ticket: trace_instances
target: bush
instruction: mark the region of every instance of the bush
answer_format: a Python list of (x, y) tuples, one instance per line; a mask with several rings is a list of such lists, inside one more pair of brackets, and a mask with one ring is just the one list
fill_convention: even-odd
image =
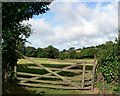
[(98, 59), (99, 65), (99, 69), (100, 71), (103, 75), (105, 79), (108, 83), (113, 82), (118, 82), (119, 78), (118, 74), (119, 76), (119, 69), (120, 65), (118, 55), (117, 57), (116, 46), (112, 46), (114, 47), (111, 47), (108, 49), (107, 50), (105, 49), (99, 52)]
[(120, 58), (118, 54), (118, 45), (116, 44), (113, 45), (115, 46), (110, 46), (109, 48), (100, 50), (98, 54), (97, 53), (98, 63), (99, 63), (98, 68), (99, 72), (101, 72), (104, 77), (104, 78), (106, 82), (106, 84), (109, 84), (107, 85), (112, 86), (110, 90), (112, 90), (112, 93), (117, 92), (115, 93), (119, 93), (120, 91), (120, 87), (119, 89), (120, 85), (119, 83), (120, 81), (120, 76), (119, 72), (120, 68)]

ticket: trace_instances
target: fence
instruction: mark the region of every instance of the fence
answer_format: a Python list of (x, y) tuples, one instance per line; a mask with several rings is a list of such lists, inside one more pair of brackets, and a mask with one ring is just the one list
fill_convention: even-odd
[[(93, 90), (94, 86), (94, 79), (95, 69), (97, 64), (97, 60), (95, 58), (94, 62), (88, 62), (84, 60), (83, 62), (77, 62), (79, 63), (68, 65), (70, 64), (59, 64), (55, 65), (49, 64), (41, 64), (32, 60), (33, 59), (23, 56), (27, 59), (34, 63), (31, 65), (21, 65), (21, 67), (25, 67), (26, 70), (27, 68), (27, 72), (19, 71), (21, 70), (16, 71), (17, 69), (16, 67), (15, 69), (16, 75), (18, 82), (18, 84), (26, 86), (39, 87), (43, 87), (59, 89), (89, 89)], [(37, 74), (36, 72), (30, 72), (34, 70), (37, 70)], [(19, 65), (18, 67), (20, 67)]]

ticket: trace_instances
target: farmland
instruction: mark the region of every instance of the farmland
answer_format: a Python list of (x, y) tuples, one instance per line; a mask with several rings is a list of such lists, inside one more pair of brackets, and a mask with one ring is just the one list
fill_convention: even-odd
[[(93, 59), (67, 59), (63, 60), (55, 59), (41, 58), (32, 58), (30, 59), (34, 59), (32, 60), (43, 64), (62, 64), (60, 63), (68, 64), (74, 64), (78, 62), (80, 62), (86, 60), (90, 62), (93, 62), (95, 60)], [(18, 64), (28, 64), (33, 62), (28, 61), (30, 60), (24, 59), (19, 59), (18, 62)]]

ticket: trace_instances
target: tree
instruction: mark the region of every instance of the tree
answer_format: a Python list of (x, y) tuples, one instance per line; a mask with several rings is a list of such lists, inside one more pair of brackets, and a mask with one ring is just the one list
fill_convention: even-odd
[(73, 47), (71, 47), (70, 46), (69, 51), (72, 51), (76, 49)]
[(62, 52), (67, 52), (66, 48), (65, 50), (64, 48)]
[(59, 51), (59, 59), (63, 60), (69, 57), (69, 54), (66, 52), (61, 51), (60, 53)]
[(120, 76), (119, 72), (120, 68), (120, 53), (119, 55), (120, 50), (119, 47), (120, 49), (119, 45), (120, 47), (119, 42), (120, 38), (118, 34), (117, 42), (114, 43), (110, 41), (111, 42), (106, 42), (104, 46), (104, 48), (102, 48), (99, 52), (97, 56), (99, 66), (98, 67), (98, 71), (101, 72), (104, 77), (105, 81), (106, 79), (107, 84), (112, 85), (112, 89), (110, 90), (115, 91), (119, 91), (120, 93), (120, 82), (119, 84), (120, 80)]
[(43, 48), (37, 48), (37, 52), (35, 53), (37, 53), (37, 57), (40, 58), (47, 58), (47, 53), (45, 48), (41, 49)]
[(75, 54), (76, 54), (75, 50), (71, 50), (69, 53), (69, 57), (70, 59), (74, 59), (75, 58)]
[(75, 59), (81, 59), (81, 57), (79, 56), (81, 56), (80, 52), (76, 52), (75, 57)]
[(119, 67), (119, 60), (117, 59), (119, 59), (117, 55), (116, 49), (116, 45), (115, 45), (111, 47), (110, 47), (107, 49), (105, 49), (100, 51), (98, 56), (99, 64), (99, 68), (105, 79), (108, 83), (113, 82), (111, 81), (116, 82), (118, 81), (118, 77), (119, 71), (118, 73)]
[[(18, 51), (24, 55), (25, 55), (25, 50), (26, 46), (25, 48), (25, 42), (19, 41), (21, 40), (16, 40), (16, 46)], [(18, 58), (24, 58), (19, 54), (18, 54)]]
[(36, 57), (37, 56), (36, 53), (36, 48), (29, 46), (25, 48), (25, 55), (29, 57)]
[(55, 59), (59, 57), (59, 51), (56, 47), (55, 49), (52, 45), (50, 45), (46, 48), (47, 52), (47, 57), (50, 58)]
[[(3, 45), (2, 52), (2, 61), (3, 69), (2, 67), (3, 73), (3, 81), (5, 81), (5, 74), (8, 73), (9, 73), (10, 70), (13, 70), (13, 68), (17, 63), (17, 58), (18, 60), (17, 54), (15, 50), (17, 50), (17, 46), (16, 46), (18, 41), (25, 42), (26, 42), (26, 39), (24, 39), (29, 37), (31, 33), (31, 29), (29, 24), (25, 25), (21, 23), (24, 20), (28, 20), (34, 16), (32, 15), (37, 15), (42, 14), (49, 10), (48, 5), (52, 2), (3, 2), (2, 5), (2, 23), (3, 21), (2, 28), (2, 47)], [(8, 74), (7, 76), (6, 80), (8, 80)]]
[(117, 42), (117, 53), (118, 51), (117, 55), (119, 56), (119, 62), (120, 60), (120, 30), (119, 30)]

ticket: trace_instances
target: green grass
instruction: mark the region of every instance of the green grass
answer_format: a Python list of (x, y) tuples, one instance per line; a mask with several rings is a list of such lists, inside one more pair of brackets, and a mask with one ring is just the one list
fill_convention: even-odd
[[(85, 61), (92, 62), (95, 60), (91, 59), (64, 59), (66, 60), (55, 59), (41, 58), (31, 58), (33, 61), (41, 64), (68, 64), (68, 65), (77, 63), (85, 60)], [(26, 59), (19, 59), (18, 62), (18, 64), (32, 64), (34, 63)], [(89, 65), (91, 65), (90, 63)]]
[(62, 94), (92, 94), (93, 93), (89, 90), (83, 90), (85, 91), (79, 90), (65, 90), (59, 89), (59, 90), (47, 88), (28, 88), (28, 90), (36, 92), (36, 94), (61, 94), (61, 95), (62, 96)]
[[(110, 84), (106, 82), (100, 81), (95, 84), (96, 88), (98, 88), (101, 93), (108, 94), (115, 94), (113, 95), (119, 96), (120, 95), (120, 88), (118, 84), (110, 83), (112, 84)], [(104, 90), (104, 91), (103, 92), (103, 90)], [(118, 94), (119, 94), (119, 95), (118, 95)]]
[(88, 62), (93, 62), (95, 60), (93, 59), (88, 59), (84, 58), (86, 59), (65, 59), (66, 61), (79, 62), (84, 61), (84, 60)]
[[(64, 63), (65, 64), (75, 64), (67, 61), (66, 62), (62, 60), (55, 59), (51, 59), (41, 58), (30, 58), (35, 62), (39, 62), (41, 64), (60, 64)], [(34, 63), (30, 61), (25, 59), (19, 59), (18, 64), (29, 64)]]
[[(11, 94), (15, 96), (14, 94), (16, 94), (17, 96), (17, 94), (21, 96), (37, 96), (35, 95), (39, 96), (36, 94), (39, 94), (39, 95), (40, 96), (40, 94), (42, 94), (62, 94), (58, 96), (64, 96), (64, 94), (95, 94), (91, 92), (93, 91), (89, 90), (83, 90), (85, 91), (81, 90), (65, 90), (59, 89), (59, 90), (47, 88), (39, 88), (27, 87), (17, 86), (11, 85), (10, 87), (9, 85), (7, 89), (9, 89), (9, 92), (5, 92), (5, 96), (9, 95), (8, 96)], [(43, 96), (45, 95), (41, 95)]]

